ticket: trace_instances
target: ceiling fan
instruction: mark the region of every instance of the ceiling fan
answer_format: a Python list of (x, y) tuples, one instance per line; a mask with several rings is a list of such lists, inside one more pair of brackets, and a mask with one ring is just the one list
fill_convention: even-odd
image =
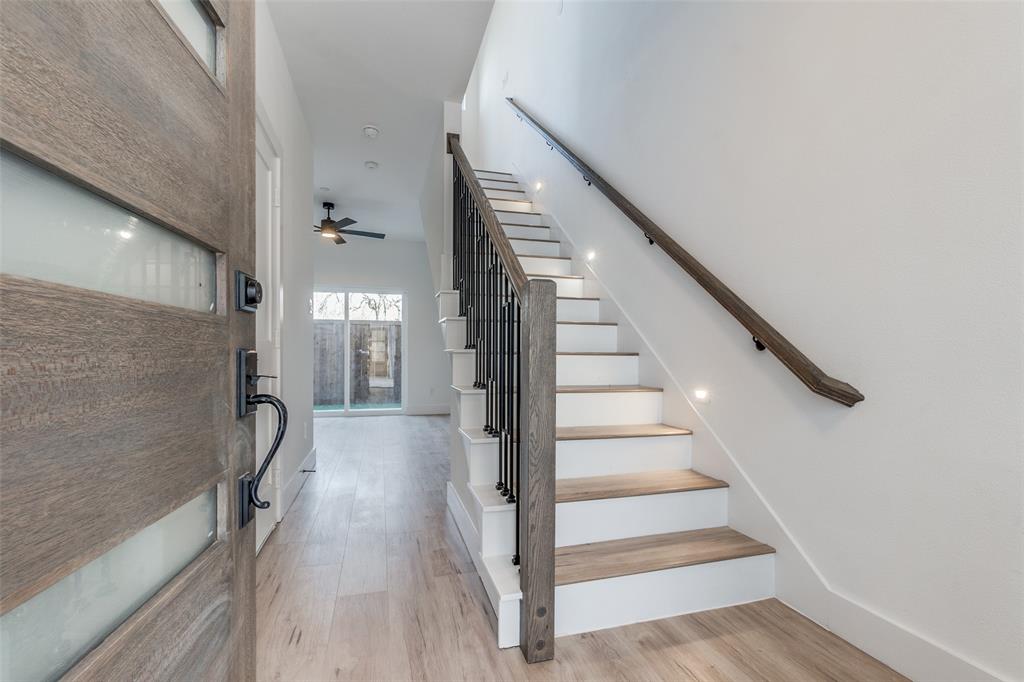
[(335, 207), (332, 202), (324, 202), (323, 207), (327, 212), (327, 217), (321, 221), (321, 224), (312, 228), (314, 232), (320, 233), (323, 237), (332, 239), (335, 244), (343, 244), (347, 242), (342, 235), (358, 236), (379, 239), (384, 239), (386, 234), (366, 231), (344, 229), (358, 222), (356, 220), (346, 217), (336, 221), (331, 218), (331, 212)]

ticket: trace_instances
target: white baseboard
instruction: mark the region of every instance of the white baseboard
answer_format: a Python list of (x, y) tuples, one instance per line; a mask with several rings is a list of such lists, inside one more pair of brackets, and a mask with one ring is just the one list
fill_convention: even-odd
[[(820, 614), (800, 612), (835, 634), (911, 679), (932, 682), (998, 682), (1005, 679), (967, 660), (962, 656), (892, 620), (873, 611), (849, 598), (826, 587), (827, 603), (823, 609), (816, 609), (827, 613), (827, 621), (822, 621)], [(787, 604), (799, 612), (792, 604)]]
[(309, 475), (310, 471), (315, 470), (316, 466), (316, 448), (313, 447), (293, 474), (288, 482), (281, 491), (281, 498), (278, 510), (278, 521), (280, 522), (291, 506)]
[(405, 411), (406, 415), (419, 416), (444, 415), (450, 415), (450, 408), (448, 404), (438, 404), (434, 405), (428, 405), (408, 406)]

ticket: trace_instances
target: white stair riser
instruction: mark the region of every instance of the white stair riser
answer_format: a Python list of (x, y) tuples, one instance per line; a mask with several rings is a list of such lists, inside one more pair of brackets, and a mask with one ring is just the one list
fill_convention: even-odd
[(510, 242), (516, 254), (521, 255), (558, 256), (560, 253), (560, 244), (556, 242), (546, 241), (530, 241), (528, 237), (527, 239), (515, 239)]
[(571, 260), (564, 260), (560, 258), (548, 258), (540, 257), (520, 256), (519, 259), (523, 267), (524, 272), (541, 275), (568, 275), (572, 274), (572, 264)]
[(526, 200), (525, 192), (517, 191), (515, 186), (510, 185), (507, 187), (498, 188), (490, 187), (485, 187), (485, 195), (490, 199), (525, 200)]
[(464, 451), (467, 459), (470, 485), (493, 484), (498, 480), (498, 442), (497, 438), (473, 442), (465, 433), (459, 433), (463, 440)]
[(638, 392), (608, 393), (559, 393), (556, 397), (556, 425), (560, 427), (579, 426), (600, 426), (646, 424), (659, 424), (662, 419), (662, 392)]
[(482, 511), (482, 517), (480, 521), (481, 553), (483, 557), (508, 554), (513, 554), (515, 550), (515, 513), (516, 505), (510, 504), (506, 508), (498, 510), (486, 509)]
[(490, 202), (495, 211), (499, 211), (517, 213), (533, 213), (532, 203), (525, 200), (490, 199)]
[[(556, 286), (556, 296), (565, 297), (579, 297), (583, 295), (583, 279), (552, 277), (551, 280), (555, 282)], [(543, 276), (537, 277), (532, 276), (528, 279), (547, 279)]]
[(756, 601), (774, 596), (774, 555), (763, 555), (559, 586), (555, 589), (555, 635), (560, 636), (597, 630)]
[(466, 338), (466, 324), (465, 319), (447, 318), (442, 323), (442, 331), (446, 349), (464, 349)]
[[(507, 210), (503, 208), (494, 207), (500, 223), (511, 223), (519, 225), (538, 226), (544, 226), (543, 216), (533, 212), (523, 212), (523, 210)], [(543, 239), (548, 237), (539, 237)], [(529, 211), (529, 209), (524, 210)]]
[(577, 300), (565, 299), (561, 299), (556, 301), (556, 320), (563, 321), (594, 322), (599, 321), (600, 310), (598, 300), (581, 299)]
[(617, 348), (617, 327), (613, 325), (597, 325), (557, 324), (556, 331), (556, 351), (561, 352), (614, 352)]
[[(506, 177), (499, 180), (500, 179), (477, 178), (484, 189), (522, 189), (521, 185), (518, 182), (511, 178)], [(507, 181), (512, 180), (511, 183)]]
[(507, 237), (516, 237), (526, 239), (550, 239), (550, 228), (538, 226), (508, 225), (504, 225), (503, 228)]
[(626, 385), (638, 383), (639, 369), (639, 356), (613, 355), (583, 355), (579, 356), (561, 355), (556, 358), (556, 385)]
[(713, 489), (562, 503), (556, 504), (556, 528), (555, 543), (558, 547), (625, 538), (724, 526), (728, 524), (728, 488)]
[(461, 393), (458, 395), (460, 407), (460, 421), (458, 426), (464, 429), (479, 428), (483, 426), (486, 413), (485, 394), (481, 393)]
[(507, 173), (497, 172), (491, 172), (484, 170), (475, 170), (474, 172), (479, 180), (489, 179), (494, 180), (515, 180), (515, 177)]
[(457, 293), (445, 292), (441, 292), (438, 296), (439, 320), (448, 317), (459, 316), (459, 298)]
[(475, 379), (475, 352), (450, 353), (452, 360), (452, 385), (465, 386), (472, 385)]
[(558, 441), (556, 445), (556, 478), (560, 479), (674, 469), (686, 469), (691, 467), (692, 437), (687, 435), (633, 438), (619, 438)]

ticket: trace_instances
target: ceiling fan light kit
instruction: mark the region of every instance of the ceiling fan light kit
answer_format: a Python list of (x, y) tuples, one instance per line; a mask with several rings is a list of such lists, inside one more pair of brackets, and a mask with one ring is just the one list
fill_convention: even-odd
[(314, 232), (320, 233), (322, 237), (328, 238), (338, 245), (346, 243), (342, 235), (357, 236), (379, 239), (384, 239), (386, 235), (382, 233), (345, 229), (358, 222), (354, 219), (347, 217), (337, 220), (331, 219), (331, 212), (336, 206), (331, 202), (323, 202), (323, 207), (327, 213), (327, 217), (321, 221), (321, 225), (312, 227)]

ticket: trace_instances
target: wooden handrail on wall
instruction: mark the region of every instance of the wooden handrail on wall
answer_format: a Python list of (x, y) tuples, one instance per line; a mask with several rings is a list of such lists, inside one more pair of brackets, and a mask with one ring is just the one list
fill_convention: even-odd
[(586, 182), (599, 190), (637, 226), (652, 245), (657, 245), (699, 284), (751, 333), (759, 350), (768, 349), (813, 392), (850, 407), (863, 400), (864, 396), (853, 386), (828, 375), (816, 365), (738, 296), (625, 197), (510, 97), (505, 99), (520, 119), (536, 130), (552, 148), (556, 150), (580, 172)]
[[(499, 483), (508, 502), (516, 502), (517, 556), (522, 597), (520, 608), (520, 648), (529, 663), (552, 659), (554, 655), (554, 585), (556, 333), (556, 285), (551, 279), (529, 279), (455, 134), (447, 134), (448, 150), (454, 159), (453, 180), (453, 285), (460, 295), (460, 315), (465, 315), (467, 347), (476, 349), (476, 387), (485, 389), (487, 419), (495, 419), (485, 428), (498, 442)], [(506, 280), (515, 292), (512, 297), (505, 288)]]

